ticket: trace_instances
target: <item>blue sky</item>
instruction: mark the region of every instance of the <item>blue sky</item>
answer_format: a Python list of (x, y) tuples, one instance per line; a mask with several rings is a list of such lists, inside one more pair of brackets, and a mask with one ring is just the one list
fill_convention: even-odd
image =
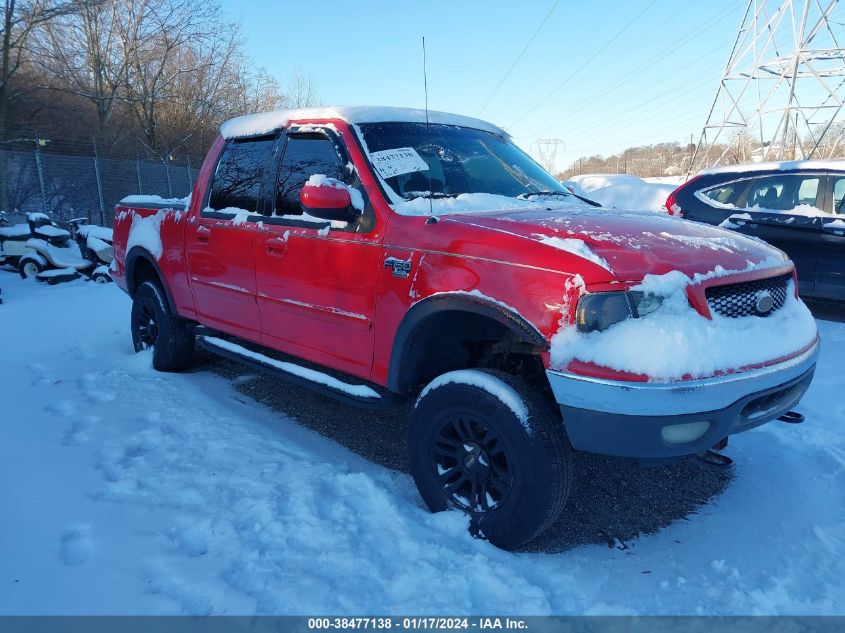
[[(326, 104), (370, 104), (422, 107), (424, 102), (421, 37), (426, 39), (430, 108), (481, 117), (505, 127), (522, 147), (529, 150), (538, 138), (561, 138), (566, 148), (558, 152), (557, 167), (562, 168), (581, 155), (612, 153), (633, 145), (698, 138), (708, 112), (746, 4), (744, 0), (648, 0), (576, 2), (572, 0), (468, 1), (388, 2), (373, 0), (303, 4), (255, 0), (223, 0), (223, 8), (233, 20), (240, 22), (249, 54), (284, 84), (295, 66), (314, 78), (321, 101)], [(503, 83), (505, 75), (536, 31), (536, 36)]]

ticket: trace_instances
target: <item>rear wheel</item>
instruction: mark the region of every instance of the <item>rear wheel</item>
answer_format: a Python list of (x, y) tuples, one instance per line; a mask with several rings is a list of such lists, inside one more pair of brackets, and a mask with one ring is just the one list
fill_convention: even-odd
[(33, 278), (44, 269), (40, 262), (31, 258), (21, 258), (18, 264), (18, 269), (20, 274), (23, 279)]
[(411, 471), (421, 495), (431, 510), (436, 512), (454, 507), (470, 515), (472, 531), (502, 548), (515, 548), (539, 534), (557, 520), (562, 511), (572, 483), (572, 450), (566, 437), (560, 417), (523, 379), (502, 372), (482, 370), (464, 370), (445, 374), (426, 386), (417, 402), (409, 431), (409, 447)]
[(112, 281), (111, 277), (107, 274), (102, 272), (98, 272), (93, 274), (91, 278), (95, 283), (104, 284), (110, 283)]
[(131, 332), (136, 353), (151, 348), (153, 352), (153, 367), (160, 371), (179, 371), (186, 368), (191, 362), (195, 344), (195, 337), (189, 322), (173, 314), (161, 289), (156, 283), (148, 281), (141, 284), (134, 294), (131, 315)]

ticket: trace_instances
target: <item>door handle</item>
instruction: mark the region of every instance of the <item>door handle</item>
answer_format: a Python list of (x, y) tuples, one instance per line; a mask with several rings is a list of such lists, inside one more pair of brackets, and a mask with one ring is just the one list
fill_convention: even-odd
[(266, 251), (268, 255), (280, 257), (286, 253), (288, 243), (286, 239), (278, 238), (268, 238), (265, 243), (266, 245)]
[(200, 225), (197, 229), (196, 236), (197, 234), (197, 241), (200, 243), (205, 244), (209, 243), (211, 234), (211, 230), (208, 226)]

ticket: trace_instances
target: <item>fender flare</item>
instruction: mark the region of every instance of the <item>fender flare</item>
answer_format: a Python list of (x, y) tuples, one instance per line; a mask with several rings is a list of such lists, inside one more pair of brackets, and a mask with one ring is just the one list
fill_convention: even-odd
[(176, 306), (165, 278), (153, 255), (141, 246), (136, 245), (131, 248), (127, 254), (125, 259), (125, 263), (127, 286), (130, 296), (134, 296), (136, 289), (134, 282), (134, 278), (135, 266), (139, 260), (144, 260), (151, 265), (157, 276), (164, 293), (172, 314), (177, 314)]
[(412, 385), (403, 384), (408, 380), (402, 376), (404, 360), (411, 347), (415, 335), (422, 323), (430, 317), (441, 312), (456, 311), (469, 313), (489, 318), (501, 324), (524, 340), (545, 350), (549, 348), (549, 343), (536, 327), (521, 315), (504, 305), (492, 299), (463, 292), (445, 292), (429, 296), (412, 305), (404, 316), (395, 334), (392, 346), (388, 374), (388, 388), (395, 393), (405, 393)]

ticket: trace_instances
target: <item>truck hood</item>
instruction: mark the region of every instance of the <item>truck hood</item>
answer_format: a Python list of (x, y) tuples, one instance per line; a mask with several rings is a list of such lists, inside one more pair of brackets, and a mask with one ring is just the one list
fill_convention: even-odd
[(559, 209), (522, 209), (442, 216), (445, 220), (510, 234), (538, 244), (575, 254), (609, 269), (619, 281), (639, 281), (647, 274), (661, 275), (676, 270), (690, 276), (709, 273), (720, 267), (727, 271), (742, 270), (761, 265), (781, 265), (788, 258), (780, 251), (758, 240), (717, 227), (650, 212), (622, 211), (582, 206)]

